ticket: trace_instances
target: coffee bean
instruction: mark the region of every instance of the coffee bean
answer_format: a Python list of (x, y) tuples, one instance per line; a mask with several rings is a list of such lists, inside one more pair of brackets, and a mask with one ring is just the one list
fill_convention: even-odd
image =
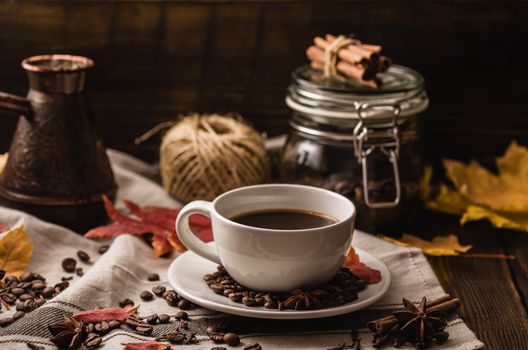
[(101, 322), (99, 322), (94, 325), (94, 331), (99, 334), (104, 334), (109, 331), (110, 327), (108, 323), (109, 322), (103, 321)]
[(157, 323), (159, 318), (157, 314), (151, 314), (153, 315), (146, 316), (143, 320), (149, 324), (151, 324), (152, 325)]
[(44, 298), (48, 298), (48, 299), (53, 297), (55, 293), (55, 288), (53, 287), (47, 287), (42, 290), (41, 294)]
[(17, 311), (12, 317), (13, 320), (15, 321), (25, 316), (26, 314), (25, 312), (21, 311)]
[(55, 289), (59, 291), (59, 292), (64, 290), (69, 287), (69, 282), (65, 281), (58, 283), (55, 285)]
[(73, 278), (73, 276), (68, 276), (70, 277), (61, 277), (61, 281), (63, 282), (72, 280)]
[(179, 332), (175, 332), (167, 334), (166, 334), (162, 337), (172, 344), (179, 344), (183, 342), (185, 338), (185, 336), (183, 333)]
[(203, 278), (205, 282), (206, 281), (214, 280), (215, 278), (214, 276), (210, 274), (206, 274)]
[(189, 309), (191, 306), (192, 305), (191, 302), (185, 299), (181, 299), (178, 303), (177, 307), (183, 310)]
[(5, 282), (8, 287), (14, 284), (15, 284), (19, 283), (19, 279), (15, 276), (13, 275), (9, 275), (5, 277)]
[(218, 284), (212, 284), (210, 287), (213, 291), (214, 292), (218, 294), (222, 294), (224, 290), (224, 287), (222, 285)]
[(212, 347), (211, 350), (227, 350), (227, 348), (223, 347)]
[(97, 347), (101, 344), (102, 340), (102, 339), (98, 334), (94, 333), (88, 333), (84, 342), (83, 345), (89, 349), (93, 349)]
[(168, 291), (167, 290), (164, 294), (163, 292), (163, 297), (170, 306), (176, 306), (180, 300), (176, 292), (172, 290)]
[(153, 273), (148, 275), (148, 280), (151, 281), (159, 281), (160, 279), (159, 275), (157, 273)]
[(155, 295), (159, 296), (163, 295), (163, 294), (166, 290), (167, 289), (163, 286), (159, 285), (152, 287), (152, 291)]
[(85, 274), (84, 273), (83, 269), (79, 267), (80, 268), (76, 268), (75, 273), (76, 271), (77, 276), (81, 277)]
[(3, 293), (1, 296), (4, 301), (9, 304), (13, 304), (17, 299), (17, 298), (14, 294), (10, 293)]
[(244, 347), (243, 350), (262, 350), (262, 348), (259, 343), (254, 343), (254, 344)]
[(127, 298), (119, 302), (119, 306), (122, 308), (126, 307), (127, 306), (134, 306), (134, 301), (133, 301), (130, 299)]
[(17, 311), (29, 312), (30, 310), (27, 309), (26, 301), (22, 302), (22, 301), (18, 302), (17, 302), (15, 307)]
[(184, 330), (188, 329), (188, 321), (186, 320), (180, 320), (179, 325), (180, 329), (186, 329)]
[(37, 308), (45, 304), (46, 303), (46, 299), (42, 298), (37, 298), (39, 299), (31, 300), (33, 304), (33, 309)]
[(234, 290), (232, 289), (224, 289), (223, 293), (222, 293), (223, 295), (228, 297), (230, 295), (228, 294), (234, 293)]
[(34, 299), (34, 296), (30, 294), (26, 294), (28, 293), (24, 294), (23, 294), (17, 298), (21, 301), (25, 301), (30, 299)]
[(216, 343), (223, 343), (224, 341), (224, 333), (217, 332), (213, 332), (213, 333), (208, 334), (210, 339)]
[(265, 308), (270, 309), (277, 309), (278, 306), (276, 302), (274, 301), (269, 301), (264, 304), (264, 306)]
[(25, 293), (26, 292), (25, 289), (21, 288), (12, 288), (11, 291), (11, 293), (18, 297), (19, 296)]
[(243, 296), (243, 294), (241, 293), (230, 293), (228, 296), (230, 300), (232, 300), (234, 302), (240, 302), (242, 300)]
[(239, 345), (240, 341), (240, 339), (238, 335), (234, 333), (230, 332), (231, 333), (226, 333), (223, 338), (224, 342), (230, 346), (235, 346)]
[(107, 252), (110, 246), (108, 245), (103, 245), (99, 247), (98, 252), (98, 253), (102, 255), (103, 254)]
[(170, 316), (166, 314), (160, 314), (158, 317), (160, 323), (162, 324), (166, 324), (170, 322)]
[(10, 325), (10, 324), (14, 322), (15, 321), (11, 318), (3, 318), (1, 319), (0, 320), (0, 327), (6, 327)]
[(265, 299), (262, 297), (258, 297), (254, 299), (256, 300), (255, 301), (256, 305), (261, 306), (263, 306), (265, 303)]
[(20, 281), (25, 282), (31, 282), (34, 278), (34, 277), (33, 273), (30, 272), (26, 272), (20, 276)]
[(62, 261), (62, 267), (64, 270), (64, 271), (72, 273), (75, 271), (76, 265), (77, 263), (75, 259), (71, 258), (67, 258)]
[(181, 320), (187, 320), (188, 318), (188, 314), (184, 311), (180, 311), (178, 312), (174, 315), (175, 320), (176, 319)]
[(252, 307), (257, 305), (254, 299), (253, 299), (249, 297), (243, 297), (242, 299), (242, 303), (246, 306)]
[(77, 255), (80, 260), (85, 263), (90, 261), (90, 257), (89, 254), (84, 251), (80, 250), (78, 252), (77, 250)]
[(149, 301), (153, 299), (153, 294), (151, 292), (144, 290), (146, 291), (141, 292), (140, 297), (141, 299), (145, 301)]
[(152, 332), (153, 331), (153, 327), (151, 326), (138, 326), (135, 330), (140, 333), (144, 335), (150, 335)]
[(40, 290), (44, 290), (42, 289), (46, 288), (46, 283), (44, 281), (38, 280), (34, 280), (31, 285), (31, 289), (36, 290), (34, 291)]

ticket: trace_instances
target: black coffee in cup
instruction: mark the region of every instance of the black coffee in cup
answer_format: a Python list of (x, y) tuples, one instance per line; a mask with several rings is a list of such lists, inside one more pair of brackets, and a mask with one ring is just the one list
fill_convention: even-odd
[(237, 223), (253, 227), (268, 229), (285, 230), (296, 230), (316, 228), (332, 225), (338, 221), (335, 218), (318, 212), (301, 210), (287, 209), (268, 209), (266, 210), (251, 211), (242, 213), (230, 218), (233, 221)]

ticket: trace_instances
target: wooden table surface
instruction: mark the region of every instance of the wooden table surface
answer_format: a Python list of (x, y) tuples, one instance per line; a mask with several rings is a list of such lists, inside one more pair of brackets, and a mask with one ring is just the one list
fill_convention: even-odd
[(460, 312), (462, 318), (485, 344), (487, 349), (513, 350), (518, 349), (528, 349), (528, 234), (509, 230), (495, 229), (485, 221), (468, 223), (461, 228), (457, 217), (435, 212), (425, 211), (409, 230), (409, 232), (429, 239), (437, 235), (458, 234), (461, 244), (473, 244), (472, 253), (496, 253), (514, 255), (516, 260), (452, 257), (427, 257), (446, 292), (461, 299), (462, 305)]

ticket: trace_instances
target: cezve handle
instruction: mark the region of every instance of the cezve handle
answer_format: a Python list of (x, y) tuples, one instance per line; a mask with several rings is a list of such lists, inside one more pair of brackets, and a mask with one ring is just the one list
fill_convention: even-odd
[(176, 231), (180, 240), (188, 249), (206, 259), (221, 265), (220, 259), (215, 248), (200, 240), (191, 230), (189, 224), (189, 217), (194, 214), (201, 214), (211, 218), (212, 203), (207, 201), (197, 200), (185, 205), (181, 210), (176, 221)]
[(29, 100), (23, 97), (16, 95), (0, 92), (0, 111), (4, 111), (14, 113), (21, 114), (27, 117), (31, 117), (31, 105)]

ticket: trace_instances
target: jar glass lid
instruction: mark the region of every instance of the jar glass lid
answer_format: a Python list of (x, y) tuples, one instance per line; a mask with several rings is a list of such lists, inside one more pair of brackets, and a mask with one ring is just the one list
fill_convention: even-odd
[(428, 99), (424, 89), (424, 80), (421, 74), (407, 67), (397, 65), (393, 65), (385, 72), (378, 75), (382, 83), (380, 88), (372, 88), (344, 78), (325, 78), (322, 71), (313, 69), (309, 66), (303, 66), (294, 71), (292, 75), (292, 83), (289, 88), (286, 102), (289, 107), (298, 112), (333, 119), (357, 119), (360, 107), (367, 104), (374, 107), (366, 109), (361, 117), (372, 118), (386, 118), (391, 110), (387, 108), (378, 108), (374, 106), (397, 106), (402, 117), (413, 115), (424, 110), (428, 104)]

